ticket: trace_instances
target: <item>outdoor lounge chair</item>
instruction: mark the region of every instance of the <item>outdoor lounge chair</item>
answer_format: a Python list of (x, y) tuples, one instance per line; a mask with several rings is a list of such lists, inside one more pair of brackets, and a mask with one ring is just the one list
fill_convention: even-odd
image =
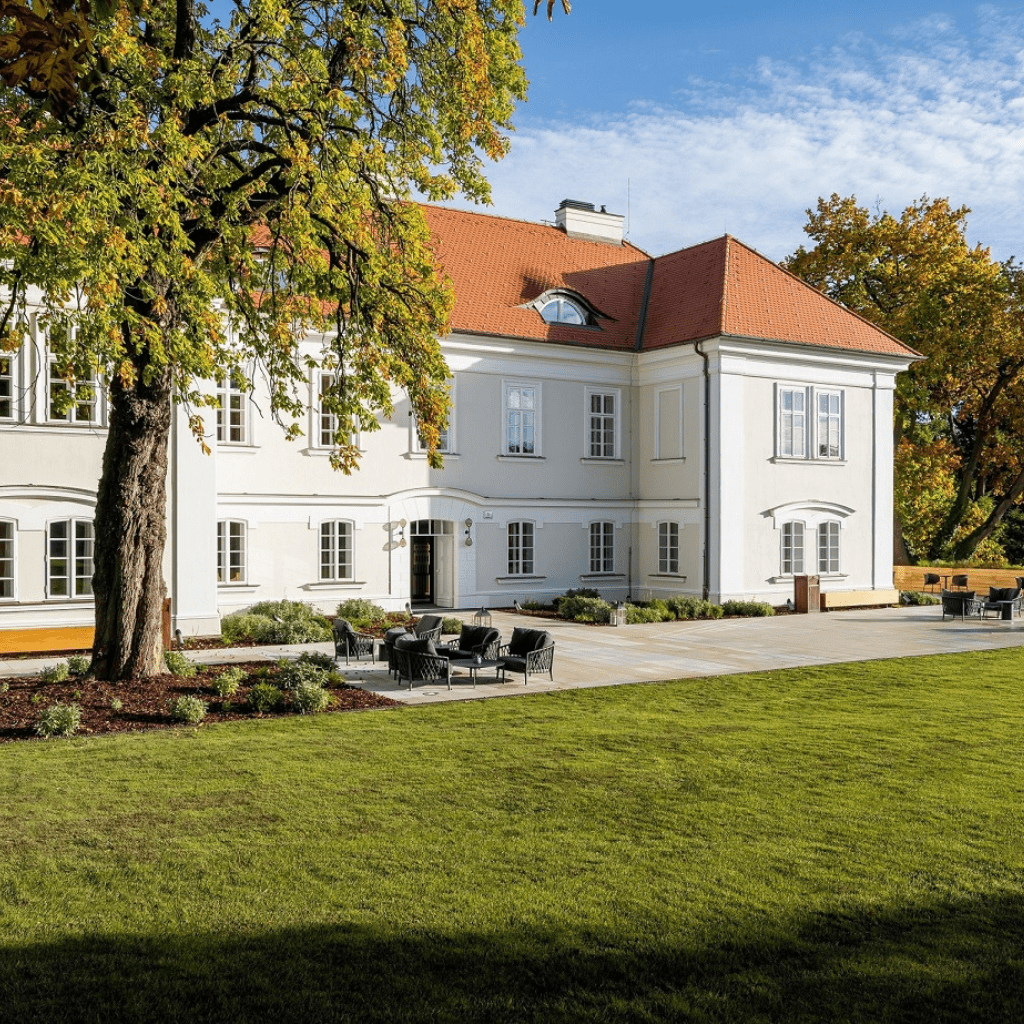
[(955, 591), (943, 590), (941, 597), (943, 622), (947, 615), (964, 619), (969, 615), (979, 614), (980, 608), (975, 596), (975, 592), (969, 591)]
[(336, 658), (344, 656), (347, 666), (352, 655), (359, 661), (365, 655), (369, 655), (371, 662), (374, 657), (374, 637), (368, 634), (358, 633), (347, 620), (336, 618), (333, 623), (333, 628)]
[(389, 629), (384, 633), (383, 642), (388, 666), (389, 674), (397, 678), (397, 662), (395, 656), (395, 644), (398, 639), (405, 636), (414, 636), (404, 626), (397, 626)]
[(436, 643), (441, 637), (443, 625), (443, 620), (441, 616), (433, 615), (425, 615), (420, 618), (412, 629), (418, 639), (430, 639)]
[(980, 614), (985, 618), (990, 611), (1002, 615), (1005, 602), (1011, 602), (1011, 616), (1020, 616), (1022, 603), (1021, 591), (1019, 587), (1000, 588), (992, 587), (989, 591), (988, 598), (978, 600)]
[(458, 642), (446, 645), (437, 645), (438, 652), (453, 660), (463, 660), (470, 659), (479, 654), (483, 660), (497, 660), (501, 639), (499, 631), (495, 628), (487, 626), (463, 625)]
[(528, 684), (530, 675), (547, 670), (549, 674), (549, 678), (553, 680), (553, 657), (555, 640), (547, 631), (515, 627), (510, 642), (499, 649), (498, 655), (501, 665), (502, 682), (506, 672), (515, 672), (524, 674), (524, 685)]
[(968, 577), (965, 573), (958, 575), (953, 575), (951, 581), (951, 588), (958, 590), (966, 590), (968, 587)]
[(939, 574), (933, 573), (925, 573), (924, 576), (923, 586), (925, 587), (932, 588), (941, 583), (941, 578)]
[(410, 634), (405, 637), (397, 638), (394, 645), (394, 654), (399, 680), (406, 680), (411, 691), (414, 681), (439, 682), (443, 679), (451, 690), (451, 674), (450, 663), (447, 657), (437, 654), (432, 641), (428, 639), (418, 639)]

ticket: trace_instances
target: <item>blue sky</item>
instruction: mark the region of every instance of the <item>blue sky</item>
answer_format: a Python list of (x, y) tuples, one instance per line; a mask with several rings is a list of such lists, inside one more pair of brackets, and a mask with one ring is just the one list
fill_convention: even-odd
[(923, 193), (972, 207), (970, 238), (990, 246), (997, 258), (1024, 254), (1024, 4), (945, 4), (860, 2), (834, 8), (820, 3), (732, 4), (606, 0), (575, 0), (571, 17), (529, 18), (521, 37), (531, 96), (518, 112), (511, 156), (489, 168), (496, 213), (533, 220), (549, 219), (562, 197), (588, 200), (625, 214), (628, 206), (630, 238), (656, 255), (727, 232), (778, 260), (802, 242), (806, 208), (833, 191), (897, 212)]

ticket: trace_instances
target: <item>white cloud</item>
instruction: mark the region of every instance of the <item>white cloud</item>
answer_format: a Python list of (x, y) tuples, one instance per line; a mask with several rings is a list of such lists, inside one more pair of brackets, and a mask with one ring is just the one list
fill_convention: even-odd
[(862, 203), (896, 212), (923, 194), (971, 206), (970, 238), (991, 246), (997, 258), (1024, 252), (1024, 23), (983, 7), (975, 40), (964, 39), (948, 19), (936, 18), (906, 26), (887, 43), (856, 35), (797, 64), (760, 60), (741, 84), (692, 80), (674, 107), (634, 104), (625, 112), (570, 124), (532, 122), (524, 109), (509, 158), (490, 169), (496, 213), (536, 220), (549, 218), (562, 197), (585, 199), (625, 214), (629, 178), (631, 239), (652, 253), (661, 253), (728, 232), (777, 259), (803, 242), (804, 211), (822, 195), (855, 193)]

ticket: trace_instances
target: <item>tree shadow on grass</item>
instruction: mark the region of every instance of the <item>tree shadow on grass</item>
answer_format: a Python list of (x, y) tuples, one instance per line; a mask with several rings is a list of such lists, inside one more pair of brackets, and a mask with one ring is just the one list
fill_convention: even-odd
[(510, 930), (485, 934), (394, 931), (339, 925), (250, 933), (86, 938), (0, 950), (0, 1021), (202, 1022), (438, 1022), (691, 1021), (794, 1022), (1019, 1022), (1024, 1019), (1024, 898), (1013, 894), (950, 902), (916, 903), (889, 915), (832, 915), (761, 928), (758, 933), (700, 946), (654, 935), (628, 942), (617, 932)]

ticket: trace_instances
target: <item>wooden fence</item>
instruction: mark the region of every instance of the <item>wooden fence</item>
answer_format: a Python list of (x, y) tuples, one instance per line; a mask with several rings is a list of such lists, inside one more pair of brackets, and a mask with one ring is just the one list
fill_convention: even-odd
[[(1016, 569), (962, 568), (905, 566), (894, 566), (894, 586), (900, 590), (917, 591), (932, 589), (940, 590), (944, 584), (949, 584), (953, 575), (966, 575), (968, 579), (968, 589), (978, 592), (987, 592), (989, 587), (1011, 587), (1016, 585), (1016, 577), (1024, 575), (1024, 570)], [(936, 573), (943, 579), (936, 588), (925, 588), (923, 582), (925, 573)]]

